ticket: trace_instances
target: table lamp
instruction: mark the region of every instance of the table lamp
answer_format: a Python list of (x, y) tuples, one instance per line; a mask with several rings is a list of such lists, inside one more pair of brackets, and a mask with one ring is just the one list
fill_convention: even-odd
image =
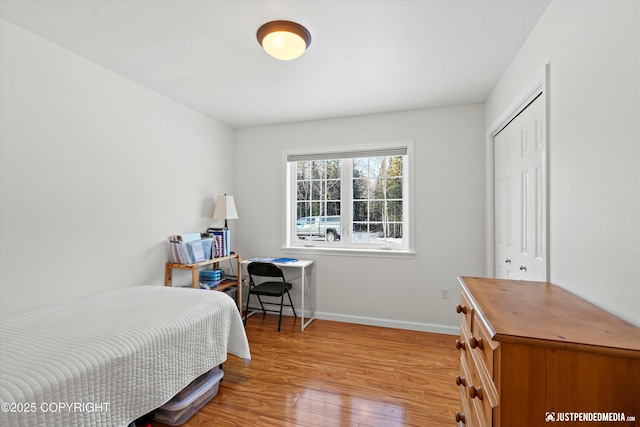
[(213, 216), (214, 219), (225, 219), (225, 228), (229, 228), (228, 227), (227, 219), (238, 219), (238, 215), (236, 209), (233, 196), (227, 194), (218, 196)]

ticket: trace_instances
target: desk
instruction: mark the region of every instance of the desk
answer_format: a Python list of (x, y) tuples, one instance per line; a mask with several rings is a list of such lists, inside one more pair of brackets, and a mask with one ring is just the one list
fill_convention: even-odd
[(242, 312), (242, 287), (240, 284), (242, 283), (241, 256), (237, 254), (233, 254), (233, 255), (206, 260), (198, 263), (190, 264), (166, 263), (165, 268), (165, 286), (172, 286), (172, 270), (175, 269), (191, 270), (192, 274), (192, 288), (199, 288), (199, 268), (204, 266), (213, 265), (214, 268), (219, 268), (219, 263), (222, 261), (236, 259), (237, 265), (237, 281), (226, 281), (217, 286), (214, 290), (219, 291), (223, 291), (231, 287), (236, 286), (237, 290), (237, 304), (240, 311)]
[[(301, 292), (301, 332), (315, 319), (316, 303), (316, 295), (315, 290), (316, 286), (315, 273), (315, 264), (313, 260), (296, 260), (298, 261), (287, 263), (273, 263), (282, 268), (285, 275), (285, 279), (290, 283), (295, 279), (300, 278)], [(308, 293), (308, 297), (307, 301), (309, 306), (309, 317), (305, 324), (305, 297)], [(245, 267), (253, 261), (249, 259), (240, 262)], [(291, 272), (298, 272), (300, 275), (291, 277)]]

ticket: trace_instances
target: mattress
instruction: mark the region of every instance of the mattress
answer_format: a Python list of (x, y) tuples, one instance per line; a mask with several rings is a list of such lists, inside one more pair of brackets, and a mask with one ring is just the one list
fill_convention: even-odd
[(197, 377), (226, 360), (228, 352), (249, 362), (250, 350), (241, 318), (234, 300), (224, 293), (188, 288), (175, 288), (160, 286), (141, 286), (105, 293), (62, 305), (21, 314), (0, 320), (0, 426), (127, 426), (130, 422), (164, 404)]

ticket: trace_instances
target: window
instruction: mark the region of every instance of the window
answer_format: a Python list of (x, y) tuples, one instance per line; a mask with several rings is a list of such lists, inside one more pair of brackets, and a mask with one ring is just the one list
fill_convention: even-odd
[(410, 211), (411, 157), (413, 146), (411, 142), (380, 145), (372, 145), (305, 152), (286, 152), (287, 197), (285, 233), (288, 247), (314, 247), (328, 249), (410, 251)]

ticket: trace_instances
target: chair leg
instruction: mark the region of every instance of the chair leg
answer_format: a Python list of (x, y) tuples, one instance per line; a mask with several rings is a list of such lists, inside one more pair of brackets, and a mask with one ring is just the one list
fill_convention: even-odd
[[(294, 314), (294, 318), (297, 318), (297, 316), (294, 305), (293, 304), (291, 296), (289, 291), (287, 289), (287, 294)], [(304, 308), (303, 309), (304, 311)]]
[(278, 332), (280, 331), (281, 327), (282, 314), (284, 297), (284, 292), (281, 296), (280, 310), (279, 315)]
[(256, 294), (257, 297), (259, 301), (261, 308), (263, 312), (263, 314), (266, 314), (266, 310), (265, 309), (262, 300), (261, 302), (261, 298), (259, 294)]
[[(246, 327), (246, 321), (247, 321), (250, 304), (250, 298), (252, 294), (251, 295), (250, 291), (247, 296), (247, 303), (245, 311), (244, 320), (243, 322)], [(259, 294), (253, 294), (257, 297), (264, 315), (265, 313), (266, 315), (266, 309), (265, 311), (264, 305), (261, 299)]]
[(248, 291), (247, 300), (244, 316), (244, 320), (243, 323), (246, 328), (246, 324), (248, 313), (248, 311), (250, 299), (251, 293), (249, 292)]

